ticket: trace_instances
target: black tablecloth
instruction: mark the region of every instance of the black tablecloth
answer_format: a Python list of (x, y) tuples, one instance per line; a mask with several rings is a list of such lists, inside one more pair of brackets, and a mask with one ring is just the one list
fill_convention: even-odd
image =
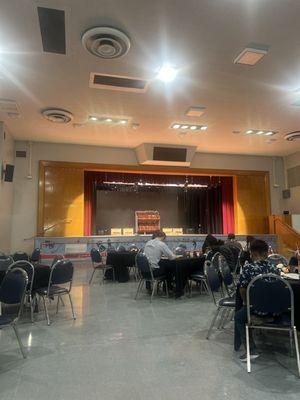
[[(34, 275), (33, 290), (36, 290), (43, 287), (47, 287), (50, 275), (50, 271), (51, 271), (50, 267), (46, 265), (35, 265), (34, 268)], [(0, 270), (0, 285), (6, 273), (6, 270)]]
[[(111, 265), (114, 269), (115, 279), (119, 282), (127, 282), (129, 279), (129, 272), (128, 267), (132, 267), (135, 265), (135, 261), (136, 253), (134, 252), (109, 252), (107, 256), (106, 265)], [(113, 279), (112, 270), (107, 270), (105, 275), (106, 279)]]
[(199, 273), (203, 274), (205, 258), (203, 255), (199, 257), (189, 258), (178, 258), (174, 260), (162, 259), (158, 264), (166, 271), (167, 279), (170, 280), (174, 277), (175, 279), (175, 297), (179, 297), (183, 295), (185, 286), (190, 275), (199, 271)]
[[(300, 331), (300, 281), (298, 280), (293, 280), (289, 279), (288, 281), (290, 284), (292, 288), (294, 296), (294, 309), (295, 325), (298, 331)], [(236, 298), (235, 310), (238, 311), (243, 306), (243, 302), (240, 294), (239, 287), (237, 287)], [(234, 337), (234, 347), (237, 351), (239, 346), (240, 342), (237, 332), (235, 330)]]

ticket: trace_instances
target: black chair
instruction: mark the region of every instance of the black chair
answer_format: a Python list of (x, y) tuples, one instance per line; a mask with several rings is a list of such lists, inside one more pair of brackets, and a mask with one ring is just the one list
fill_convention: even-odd
[(27, 253), (26, 252), (19, 251), (15, 252), (12, 256), (13, 260), (16, 261), (29, 261), (29, 257)]
[(30, 258), (30, 262), (33, 263), (38, 263), (40, 262), (41, 252), (40, 248), (35, 248), (32, 253), (31, 257)]
[(236, 285), (234, 279), (233, 273), (229, 267), (227, 262), (224, 256), (220, 255), (218, 259), (219, 265), (219, 270), (224, 288), (225, 288), (226, 295), (230, 297), (234, 297), (236, 292)]
[(90, 280), (89, 279), (89, 284), (91, 284), (94, 275), (96, 271), (97, 270), (101, 270), (103, 275), (102, 279), (102, 283), (104, 280), (106, 271), (111, 270), (112, 270), (113, 281), (115, 281), (115, 274), (114, 267), (111, 265), (107, 265), (102, 262), (102, 257), (99, 250), (95, 248), (92, 248), (90, 254), (91, 259), (93, 268), (93, 271)]
[(118, 245), (117, 251), (120, 252), (125, 252), (126, 250), (125, 246), (121, 245), (119, 247)]
[(217, 308), (209, 328), (206, 339), (209, 339), (212, 330), (216, 322), (218, 317), (221, 313), (219, 324), (219, 328), (221, 327), (225, 314), (228, 310), (231, 311), (235, 309), (235, 298), (230, 296), (226, 297), (221, 297), (221, 299), (217, 301), (215, 294), (218, 292), (222, 294), (222, 282), (220, 278), (219, 271), (215, 267), (211, 261), (205, 261), (205, 273), (209, 291), (215, 304)]
[(34, 267), (29, 261), (23, 260), (13, 262), (9, 267), (8, 270), (9, 271), (17, 267), (22, 269), (26, 272), (28, 279), (28, 283), (26, 289), (26, 295), (25, 297), (26, 301), (29, 305), (31, 313), (31, 322), (34, 322), (34, 316), (35, 296), (33, 293), (34, 271)]
[[(279, 276), (274, 274), (265, 274), (263, 275), (259, 275), (252, 279), (247, 288), (247, 312), (246, 337), (247, 359), (247, 372), (251, 372), (249, 333), (249, 329), (288, 331), (290, 336), (291, 352), (294, 338), (299, 378), (300, 376), (300, 364), (299, 349), (297, 333), (294, 321), (294, 295), (290, 284)], [(262, 317), (257, 324), (257, 315), (258, 313), (266, 315), (276, 315), (273, 323), (265, 323)], [(255, 310), (255, 315), (251, 314), (252, 310)], [(285, 318), (287, 314), (289, 318)]]
[(5, 259), (9, 258), (8, 257), (8, 255), (7, 255), (3, 252), (0, 251), (0, 260)]
[(52, 300), (57, 297), (56, 313), (58, 313), (59, 301), (62, 301), (61, 296), (68, 295), (71, 307), (73, 319), (76, 320), (71, 294), (72, 285), (74, 269), (73, 265), (71, 261), (66, 259), (62, 260), (58, 260), (51, 268), (50, 276), (49, 278), (48, 287), (37, 289), (38, 295), (42, 297), (47, 325), (50, 325), (50, 321), (46, 300)]
[(11, 256), (5, 256), (5, 258), (0, 258), (0, 271), (7, 271), (7, 270), (12, 263), (14, 262)]
[(8, 271), (4, 278), (0, 287), (0, 302), (4, 304), (11, 305), (19, 305), (16, 316), (12, 315), (0, 315), (0, 329), (7, 327), (12, 327), (14, 331), (19, 344), (20, 349), (22, 354), (25, 359), (26, 357), (26, 353), (24, 348), (18, 331), (17, 324), (21, 314), (25, 298), (26, 293), (26, 289), (28, 282), (27, 274), (23, 269), (19, 268), (15, 268), (9, 271)]
[(163, 275), (159, 276), (154, 276), (156, 275), (151, 266), (146, 256), (140, 253), (139, 252), (136, 256), (136, 263), (138, 271), (139, 271), (140, 277), (138, 284), (137, 291), (135, 297), (136, 300), (145, 282), (148, 281), (151, 283), (152, 289), (150, 299), (150, 304), (152, 301), (152, 299), (156, 289), (158, 289), (160, 283), (163, 283), (165, 285), (167, 297), (168, 297), (168, 290), (166, 276)]

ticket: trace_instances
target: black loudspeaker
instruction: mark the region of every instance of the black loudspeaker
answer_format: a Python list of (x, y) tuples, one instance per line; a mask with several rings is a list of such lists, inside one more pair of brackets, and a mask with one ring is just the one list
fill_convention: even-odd
[(289, 211), (283, 211), (284, 216), (285, 215), (289, 215)]
[(2, 179), (6, 182), (11, 182), (13, 181), (14, 169), (14, 165), (8, 164), (6, 164), (5, 169), (2, 166)]

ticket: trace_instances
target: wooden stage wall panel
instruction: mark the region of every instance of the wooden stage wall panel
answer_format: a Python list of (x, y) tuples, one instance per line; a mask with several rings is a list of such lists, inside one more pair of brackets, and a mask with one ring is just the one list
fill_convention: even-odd
[(234, 195), (235, 201), (235, 221), (236, 233), (241, 234), (265, 234), (269, 233), (269, 224), (268, 220), (270, 213), (270, 197), (269, 180), (267, 174), (253, 175), (249, 174), (250, 175), (238, 176), (235, 177), (235, 191)]
[(45, 232), (45, 236), (79, 236), (83, 235), (84, 217), (84, 171), (81, 169), (52, 166), (47, 166), (43, 169), (44, 176), (43, 191), (40, 195), (43, 204), (40, 204), (39, 221), (39, 231), (41, 232), (49, 226), (56, 225), (49, 231)]

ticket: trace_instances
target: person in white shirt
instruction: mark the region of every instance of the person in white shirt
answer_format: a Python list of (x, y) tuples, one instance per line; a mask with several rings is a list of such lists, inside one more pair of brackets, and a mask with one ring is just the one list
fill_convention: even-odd
[(144, 253), (146, 256), (152, 268), (156, 269), (160, 269), (159, 262), (162, 257), (163, 256), (171, 260), (175, 259), (176, 257), (175, 255), (164, 242), (166, 238), (166, 234), (161, 231), (154, 232), (151, 240), (147, 242), (144, 249)]

